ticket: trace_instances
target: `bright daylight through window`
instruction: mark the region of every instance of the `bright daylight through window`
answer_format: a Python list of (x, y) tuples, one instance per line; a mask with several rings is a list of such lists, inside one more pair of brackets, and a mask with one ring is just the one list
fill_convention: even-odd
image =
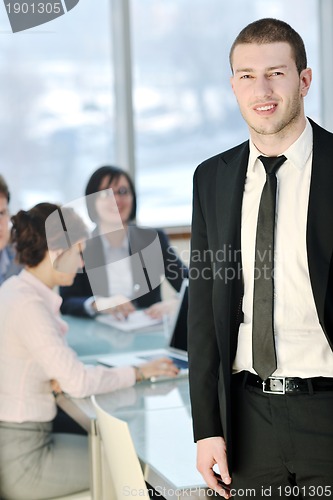
[[(191, 214), (192, 176), (196, 167), (203, 159), (216, 154), (246, 139), (247, 133), (229, 85), (228, 49), (236, 33), (249, 22), (260, 17), (277, 17), (291, 23), (304, 38), (308, 51), (309, 65), (320, 75), (319, 61), (317, 0), (292, 0), (235, 0), (231, 3), (224, 3), (219, 0), (130, 0), (130, 6), (136, 175), (138, 198), (138, 217), (140, 224), (155, 226), (189, 225)], [(111, 0), (99, 0), (98, 5), (92, 0), (84, 0), (65, 15), (43, 26), (14, 34), (10, 32), (5, 10), (0, 12), (0, 25), (2, 48), (0, 59), (1, 145), (1, 172), (9, 183), (13, 195), (10, 209), (29, 208), (35, 203), (45, 201), (65, 203), (82, 196), (87, 179), (98, 166), (115, 163), (115, 124), (111, 22)], [(316, 79), (306, 100), (306, 113), (320, 122), (319, 83)]]

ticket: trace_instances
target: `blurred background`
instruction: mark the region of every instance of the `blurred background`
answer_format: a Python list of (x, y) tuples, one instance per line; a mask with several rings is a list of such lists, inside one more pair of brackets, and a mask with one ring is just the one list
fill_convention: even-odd
[(309, 64), (314, 73), (313, 85), (306, 99), (306, 114), (332, 130), (331, 88), (333, 60), (331, 0), (214, 0), (81, 0), (76, 7), (56, 20), (29, 30), (12, 34), (4, 6), (0, 7), (0, 171), (6, 179), (12, 191), (11, 211), (29, 207), (40, 201), (68, 202), (83, 195), (86, 182), (92, 172), (102, 164), (115, 164), (129, 170), (134, 177), (138, 192), (138, 222), (142, 225), (175, 228), (189, 228), (191, 214), (192, 175), (197, 165), (203, 160), (247, 139), (247, 130), (239, 113), (229, 82), (230, 72), (228, 57), (230, 45), (240, 30), (251, 21), (263, 17), (276, 17), (289, 22), (303, 37), (307, 48)]

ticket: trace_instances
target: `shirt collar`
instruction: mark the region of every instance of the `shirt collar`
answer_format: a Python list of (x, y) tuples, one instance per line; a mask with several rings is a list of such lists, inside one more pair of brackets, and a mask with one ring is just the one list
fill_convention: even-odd
[(48, 309), (54, 313), (58, 315), (62, 301), (62, 298), (54, 291), (48, 287), (41, 281), (32, 274), (24, 269), (19, 273), (19, 278), (34, 288), (38, 295), (42, 298), (44, 303)]
[[(101, 235), (101, 239), (104, 251), (107, 252), (109, 252), (113, 250), (114, 248), (107, 239), (104, 235)], [(128, 237), (126, 235), (123, 240), (121, 244), (117, 249), (125, 250), (128, 251), (129, 245)]]
[[(283, 153), (287, 158), (287, 160), (293, 164), (297, 168), (301, 170), (305, 165), (309, 158), (313, 148), (313, 133), (312, 128), (310, 122), (306, 118), (306, 126), (304, 130), (297, 140)], [(248, 168), (254, 171), (257, 158), (262, 154), (255, 146), (251, 139), (249, 144), (250, 150)]]

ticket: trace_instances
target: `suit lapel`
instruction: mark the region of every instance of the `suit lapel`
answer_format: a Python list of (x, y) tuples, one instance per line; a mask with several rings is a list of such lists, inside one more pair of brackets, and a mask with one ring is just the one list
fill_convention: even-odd
[[(217, 171), (216, 194), (216, 216), (219, 238), (220, 247), (226, 250), (231, 249), (240, 250), (241, 238), (240, 234), (241, 226), (241, 214), (243, 194), (249, 155), (249, 145), (248, 141), (221, 155)], [(231, 245), (231, 247), (226, 247), (226, 245)]]
[(326, 295), (333, 249), (333, 136), (329, 133), (311, 121), (313, 129), (313, 160), (308, 209), (307, 232), (307, 241), (308, 261), (310, 277), (315, 301), (320, 322), (324, 329), (324, 319), (325, 299)]
[[(249, 141), (221, 155), (217, 169), (216, 180), (216, 217), (218, 232), (217, 250), (222, 251), (224, 258), (216, 262), (217, 266), (221, 266), (222, 274), (226, 280), (217, 280), (215, 298), (217, 308), (222, 304), (221, 310), (227, 311), (222, 320), (223, 326), (221, 330), (225, 332), (223, 336), (223, 346), (222, 351), (224, 360), (222, 364), (225, 380), (229, 379), (233, 360), (235, 356), (237, 344), (238, 316), (239, 301), (241, 301), (243, 292), (243, 280), (240, 271), (242, 265), (241, 258), (241, 220), (242, 202), (249, 155)], [(227, 276), (235, 276), (228, 284), (233, 284), (224, 288), (223, 284), (227, 282)]]

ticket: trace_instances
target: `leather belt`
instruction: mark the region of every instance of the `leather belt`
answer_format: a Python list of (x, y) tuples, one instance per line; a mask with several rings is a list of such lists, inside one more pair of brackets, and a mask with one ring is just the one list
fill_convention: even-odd
[(333, 378), (323, 377), (304, 378), (292, 377), (285, 377), (273, 376), (264, 381), (258, 376), (249, 372), (241, 372), (232, 376), (232, 380), (245, 387), (248, 386), (255, 387), (261, 389), (263, 393), (274, 394), (297, 394), (302, 393), (313, 394), (314, 392), (327, 391), (333, 391)]

